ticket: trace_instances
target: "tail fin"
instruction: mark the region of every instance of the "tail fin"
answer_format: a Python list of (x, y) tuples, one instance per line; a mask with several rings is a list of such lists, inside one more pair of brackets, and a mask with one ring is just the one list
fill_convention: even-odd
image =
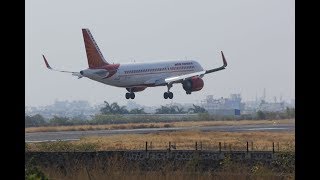
[(101, 52), (92, 35), (89, 29), (82, 29), (83, 36), (84, 40), (87, 57), (89, 68), (101, 67), (101, 66), (110, 64), (104, 59), (104, 58)]

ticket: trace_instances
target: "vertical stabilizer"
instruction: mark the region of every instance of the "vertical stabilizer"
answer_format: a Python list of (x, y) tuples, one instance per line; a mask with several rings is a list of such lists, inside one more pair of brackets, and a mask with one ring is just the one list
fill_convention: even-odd
[(91, 33), (89, 29), (82, 29), (83, 36), (84, 40), (87, 57), (89, 68), (94, 68), (103, 66), (109, 64), (104, 58), (100, 50)]

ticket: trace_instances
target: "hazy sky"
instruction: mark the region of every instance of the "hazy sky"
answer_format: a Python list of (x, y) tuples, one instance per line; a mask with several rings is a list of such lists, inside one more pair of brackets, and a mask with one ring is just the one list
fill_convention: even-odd
[(135, 102), (144, 105), (158, 105), (173, 102), (187, 103), (198, 102), (208, 95), (212, 95), (216, 98), (227, 97), (232, 93), (241, 93), (244, 100), (254, 100), (256, 95), (261, 96), (265, 87), (268, 100), (272, 101), (274, 96), (282, 96), (284, 100), (292, 100), (295, 95), (295, 30), (294, 13), (295, 5), (293, 0), (204, 0), (197, 1), (177, 0), (163, 0), (159, 1), (143, 0), (134, 1), (130, 0), (98, 1), (70, 0), (66, 1), (60, 0), (51, 1), (47, 0), (27, 0), (26, 5), (25, 40), (25, 65), (25, 86), (26, 105), (35, 106), (52, 104), (56, 100), (86, 100), (93, 104), (101, 103), (105, 100), (112, 102), (117, 102), (124, 105), (128, 101), (125, 97), (126, 89), (113, 87), (85, 78), (78, 79), (70, 74), (51, 71), (45, 68), (41, 54), (45, 54), (51, 66), (55, 68), (74, 71), (79, 71), (88, 67), (81, 28), (89, 28), (105, 58), (110, 62), (120, 63), (136, 61), (145, 61), (189, 59), (195, 59), (206, 69), (217, 67), (222, 65), (220, 52), (222, 49), (229, 64), (225, 70), (206, 75), (204, 79), (204, 89), (187, 96), (181, 84), (175, 84), (171, 90), (174, 94), (174, 98), (165, 100), (163, 95), (167, 87), (148, 88), (144, 91), (136, 93)]

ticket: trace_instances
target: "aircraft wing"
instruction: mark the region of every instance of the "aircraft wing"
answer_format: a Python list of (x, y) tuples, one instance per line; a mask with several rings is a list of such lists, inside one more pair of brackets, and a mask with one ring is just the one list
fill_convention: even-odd
[(166, 78), (164, 81), (169, 84), (181, 82), (186, 79), (197, 76), (201, 76), (201, 77), (207, 72), (205, 71), (201, 71), (197, 72), (184, 75), (172, 77)]
[(68, 73), (72, 73), (72, 75), (79, 77), (77, 78), (82, 78), (83, 76), (78, 72), (67, 71), (63, 70), (59, 70), (51, 68), (51, 67), (46, 59), (44, 55), (42, 55), (47, 68), (51, 70), (61, 72)]
[(180, 76), (171, 77), (164, 79), (165, 83), (169, 84), (178, 83), (184, 81), (184, 80), (192, 77), (199, 76), (201, 78), (206, 74), (207, 74), (218, 71), (225, 69), (226, 65), (227, 67), (227, 62), (222, 51), (221, 52), (223, 63), (224, 64), (220, 67), (208, 70), (201, 71), (184, 75)]

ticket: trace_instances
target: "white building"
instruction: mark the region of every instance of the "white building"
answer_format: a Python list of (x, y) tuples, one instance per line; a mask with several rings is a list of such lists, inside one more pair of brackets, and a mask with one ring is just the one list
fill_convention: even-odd
[(232, 94), (231, 93), (230, 98), (224, 98), (222, 97), (218, 99), (214, 99), (213, 96), (214, 95), (208, 95), (205, 100), (204, 100), (201, 102), (203, 107), (211, 114), (222, 115), (240, 115), (241, 111), (243, 111), (245, 106), (245, 104), (240, 102), (242, 99), (240, 94)]

